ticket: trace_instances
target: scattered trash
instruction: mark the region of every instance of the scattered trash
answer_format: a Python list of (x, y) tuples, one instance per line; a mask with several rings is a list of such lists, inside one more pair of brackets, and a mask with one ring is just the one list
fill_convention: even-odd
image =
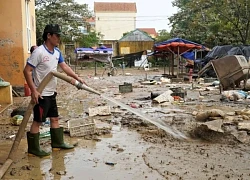
[(250, 131), (250, 123), (248, 122), (239, 122), (238, 125), (238, 129), (241, 130), (245, 130)]
[(104, 163), (107, 165), (113, 166), (117, 164), (118, 163), (106, 162)]
[(166, 102), (170, 102), (174, 101), (174, 98), (170, 95), (174, 92), (170, 90), (167, 91), (161, 94), (152, 100), (159, 103)]
[(200, 126), (206, 126), (207, 128), (207, 129), (218, 132), (224, 133), (224, 132), (221, 127), (223, 123), (223, 121), (221, 120), (213, 120), (215, 121), (204, 122), (206, 123), (201, 123)]
[(218, 80), (214, 81), (213, 81), (211, 85), (214, 86), (219, 86), (220, 85), (220, 81), (216, 81)]
[(133, 108), (137, 108), (142, 107), (142, 106), (135, 103), (130, 103), (129, 106)]
[(171, 83), (171, 79), (162, 77), (161, 76), (160, 81), (163, 83)]
[(155, 80), (148, 80), (150, 81), (144, 81), (140, 83), (143, 85), (153, 85), (157, 83)]
[(212, 83), (218, 80), (216, 79), (218, 78), (213, 78), (209, 77), (211, 78), (202, 78), (204, 79), (200, 78), (198, 81), (206, 83)]
[(50, 137), (50, 127), (46, 127), (42, 126), (40, 128), (40, 133), (39, 138), (43, 138)]
[(246, 99), (248, 95), (247, 92), (240, 90), (231, 90), (227, 91), (224, 91), (223, 90), (221, 100), (224, 101), (222, 100), (237, 101), (242, 99)]
[(43, 122), (43, 126), (50, 126), (50, 119), (48, 118), (47, 117), (45, 122)]
[(12, 117), (11, 120), (11, 124), (14, 125), (19, 126), (21, 123), (23, 119), (23, 116), (21, 115), (16, 115)]
[(250, 90), (250, 79), (247, 79), (245, 83), (244, 89), (248, 91)]
[(132, 74), (130, 73), (125, 73), (125, 76), (132, 76)]
[(133, 91), (132, 84), (131, 83), (127, 83), (125, 81), (123, 85), (119, 85), (119, 92), (121, 93), (125, 93), (132, 92)]
[(247, 59), (242, 55), (230, 55), (232, 56), (227, 56), (211, 61), (212, 62), (212, 66), (217, 76), (220, 81), (220, 84), (223, 90), (225, 90), (235, 88), (235, 86), (238, 86), (239, 82), (247, 77), (249, 73), (249, 65)]
[(157, 97), (161, 94), (163, 93), (155, 92), (151, 92), (151, 96), (150, 94), (151, 99), (153, 99)]
[(119, 148), (118, 147), (117, 152), (123, 152), (125, 150), (123, 148)]
[(250, 110), (248, 109), (244, 109), (240, 111), (235, 111), (235, 114), (238, 115), (243, 115), (250, 116)]
[(173, 87), (169, 89), (174, 92), (170, 95), (174, 96), (178, 96), (184, 99), (187, 94), (187, 91), (184, 89), (180, 87)]
[(82, 136), (94, 134), (96, 131), (96, 129), (95, 120), (91, 118), (84, 118), (79, 119), (73, 119), (68, 121), (68, 127), (70, 134), (71, 137), (76, 136), (80, 137)]
[(225, 114), (222, 110), (216, 109), (211, 109), (213, 110), (208, 110), (204, 112), (201, 112), (196, 115), (196, 120), (200, 122), (202, 122), (209, 121), (209, 117), (222, 117), (224, 120)]
[(111, 113), (110, 106), (99, 106), (92, 108), (88, 108), (88, 112), (90, 117), (98, 115), (102, 116), (111, 115)]
[(10, 135), (9, 138), (10, 139), (14, 138), (16, 135)]
[(66, 175), (66, 171), (59, 171), (55, 173), (58, 175)]

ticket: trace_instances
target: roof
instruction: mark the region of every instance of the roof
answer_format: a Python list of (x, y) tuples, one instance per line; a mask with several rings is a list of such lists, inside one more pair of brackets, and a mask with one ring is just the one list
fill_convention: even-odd
[(95, 22), (95, 17), (91, 17), (87, 19), (86, 18), (86, 22), (90, 22), (88, 23), (92, 22)]
[(151, 35), (157, 36), (157, 32), (156, 32), (155, 28), (138, 28), (138, 29), (147, 33)]
[(137, 10), (136, 7), (136, 3), (117, 2), (94, 2), (94, 12), (111, 12), (109, 11), (114, 12), (135, 12), (136, 14)]
[(138, 29), (134, 29), (136, 30), (130, 32), (121, 38), (119, 41), (153, 41), (154, 43), (154, 39), (146, 33), (145, 32)]

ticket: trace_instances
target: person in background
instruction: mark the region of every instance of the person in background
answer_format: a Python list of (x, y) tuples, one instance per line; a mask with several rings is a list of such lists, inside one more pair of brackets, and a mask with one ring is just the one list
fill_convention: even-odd
[(35, 46), (31, 46), (30, 51), (31, 55), (33, 52), (33, 51), (39, 46), (33, 45)]
[[(39, 46), (34, 45), (32, 46), (31, 46), (30, 50), (30, 54), (34, 53), (32, 52)], [(33, 69), (32, 76), (32, 80), (33, 78), (34, 74), (33, 76), (34, 71)], [(27, 59), (27, 63), (28, 62), (30, 57)]]
[(193, 76), (194, 62), (194, 60), (187, 59), (186, 69), (187, 68), (188, 68), (188, 72), (189, 82), (192, 83), (193, 79), (192, 80)]
[[(44, 28), (43, 36), (44, 44), (36, 48), (34, 52), (31, 55), (25, 67), (23, 72), (26, 80), (31, 90), (31, 96), (32, 100), (35, 104), (33, 111), (34, 118), (29, 132), (27, 132), (28, 150), (28, 154), (37, 156), (42, 157), (50, 155), (50, 153), (44, 151), (40, 148), (39, 139), (39, 129), (41, 124), (46, 121), (46, 117), (50, 117), (50, 124), (51, 146), (53, 150), (66, 149), (71, 149), (75, 147), (64, 142), (63, 133), (63, 128), (59, 127), (58, 116), (58, 109), (56, 100), (56, 96), (57, 78), (53, 77), (41, 93), (36, 90), (43, 79), (48, 73), (52, 71), (56, 71), (58, 66), (68, 75), (80, 82), (86, 84), (64, 61), (64, 59), (60, 51), (57, 47), (59, 45), (61, 32), (60, 26), (57, 24), (49, 24)], [(32, 72), (34, 69), (34, 82), (32, 76)]]

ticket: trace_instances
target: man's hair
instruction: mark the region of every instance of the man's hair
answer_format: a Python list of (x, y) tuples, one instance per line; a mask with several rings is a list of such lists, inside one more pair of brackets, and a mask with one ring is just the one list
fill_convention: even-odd
[(44, 32), (42, 37), (45, 42), (47, 39), (47, 34), (49, 33), (45, 32)]

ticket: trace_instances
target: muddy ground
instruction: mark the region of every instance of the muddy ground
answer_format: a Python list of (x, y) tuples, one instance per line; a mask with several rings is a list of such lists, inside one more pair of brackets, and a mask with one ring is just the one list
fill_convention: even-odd
[[(125, 69), (125, 76), (120, 69), (118, 76), (110, 77), (106, 75), (100, 77), (103, 69), (97, 69), (97, 76), (94, 76), (94, 69), (80, 69), (76, 72), (86, 80), (87, 84), (106, 96), (111, 97), (135, 109), (147, 118), (164, 126), (170, 127), (184, 134), (189, 139), (181, 139), (175, 138), (170, 134), (123, 108), (96, 95), (83, 90), (79, 90), (59, 79), (58, 92), (58, 102), (61, 126), (65, 127), (65, 141), (78, 144), (74, 150), (53, 152), (49, 158), (27, 157), (27, 145), (25, 135), (21, 142), (14, 162), (6, 173), (3, 179), (75, 179), (79, 180), (86, 179), (102, 180), (107, 179), (132, 179), (136, 180), (145, 179), (159, 180), (163, 179), (178, 180), (183, 179), (187, 180), (194, 179), (200, 180), (209, 179), (223, 180), (228, 179), (250, 179), (250, 157), (249, 136), (247, 130), (238, 130), (238, 122), (248, 122), (248, 116), (234, 113), (248, 108), (248, 101), (220, 102), (221, 95), (218, 88), (206, 88), (209, 84), (172, 83), (142, 84), (147, 80), (154, 80), (159, 81), (163, 72), (162, 68), (148, 71), (133, 69)], [(26, 107), (29, 102), (29, 97), (14, 97), (14, 104), (1, 114), (0, 149), (0, 163), (3, 164), (7, 157), (14, 139), (10, 136), (17, 134), (18, 126), (12, 126), (9, 116), (13, 109), (17, 107)], [(67, 122), (72, 119), (95, 119), (97, 131), (94, 135), (79, 137), (70, 137), (67, 131)], [(172, 103), (154, 103), (150, 97), (151, 92), (158, 93), (164, 92), (171, 87), (182, 87), (187, 91), (184, 101), (176, 101)], [(219, 126), (212, 126), (212, 129), (196, 120), (196, 113), (212, 109), (221, 109), (226, 115), (222, 118), (215, 118), (209, 120), (224, 122)], [(88, 117), (88, 107), (94, 108), (98, 106), (111, 106), (111, 115)], [(133, 92), (120, 94), (118, 86), (125, 82), (133, 84)], [(41, 143), (44, 150), (51, 151), (49, 138), (42, 138)], [(30, 120), (26, 129), (28, 131), (31, 121)]]

